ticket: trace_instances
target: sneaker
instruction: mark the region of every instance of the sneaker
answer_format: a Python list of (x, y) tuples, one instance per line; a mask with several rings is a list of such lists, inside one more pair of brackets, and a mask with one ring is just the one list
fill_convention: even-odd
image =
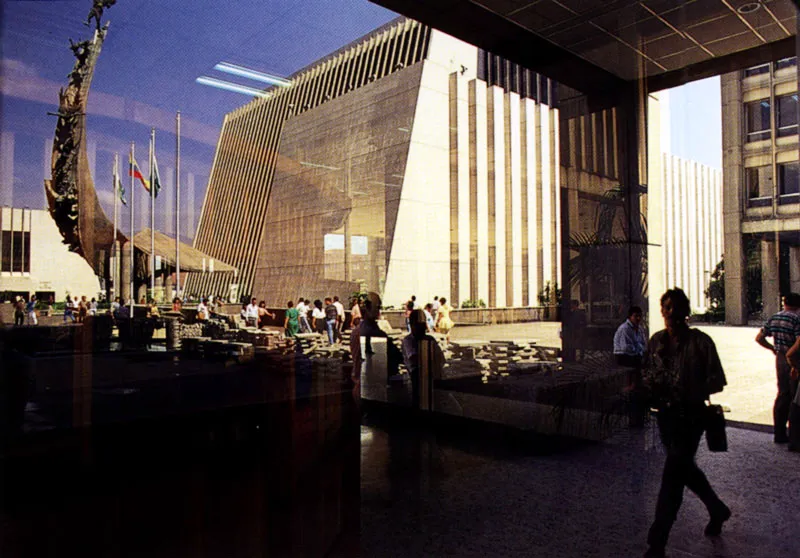
[(731, 518), (731, 510), (723, 504), (721, 509), (715, 513), (711, 514), (711, 517), (704, 531), (706, 536), (718, 536), (721, 534), (723, 523)]

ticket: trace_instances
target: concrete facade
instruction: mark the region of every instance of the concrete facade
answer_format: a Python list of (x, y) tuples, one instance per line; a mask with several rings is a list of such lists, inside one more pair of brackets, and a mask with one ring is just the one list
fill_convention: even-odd
[[(0, 271), (0, 292), (33, 294), (38, 293), (53, 293), (57, 301), (64, 300), (67, 293), (74, 296), (98, 297), (100, 289), (99, 280), (90, 266), (82, 257), (69, 251), (62, 241), (62, 237), (49, 213), (45, 210), (37, 210), (4, 207), (0, 209), (0, 228), (4, 232), (13, 232), (29, 234), (29, 244), (30, 254), (26, 254), (22, 257), (29, 262), (29, 270), (9, 271)], [(0, 245), (0, 260), (5, 260), (7, 255), (2, 253), (9, 247)]]
[[(454, 38), (403, 18), (330, 55), (293, 76), (294, 87), (246, 105), (227, 116), (221, 136), (195, 245), (214, 256), (234, 262), (241, 271), (240, 290), (278, 306), (302, 296), (314, 298), (335, 294), (345, 298), (357, 289), (381, 292), (385, 305), (400, 306), (414, 293), (421, 301), (444, 295), (455, 306), (471, 299), (495, 307), (538, 305), (537, 296), (546, 283), (557, 284), (561, 276), (560, 231), (561, 227), (558, 111), (540, 100), (540, 90), (530, 86), (539, 77)], [(228, 292), (226, 287), (195, 278), (187, 287), (187, 292)], [(260, 152), (264, 135), (274, 135), (277, 154)], [(386, 60), (404, 48), (413, 53), (400, 62)], [(237, 182), (241, 187), (236, 196), (242, 205), (233, 204), (228, 189)], [(231, 211), (239, 212), (243, 220), (225, 227)], [(358, 70), (363, 57), (370, 69)]]
[(762, 315), (767, 317), (779, 309), (781, 295), (791, 290), (797, 292), (800, 261), (800, 186), (798, 182), (797, 87), (797, 67), (794, 58), (779, 61), (722, 76), (723, 170), (723, 208), (726, 308), (726, 322), (733, 325), (746, 324), (751, 310), (747, 305), (748, 268), (753, 284), (756, 279), (751, 270), (761, 268), (761, 285)]
[[(711, 275), (722, 256), (722, 171), (665, 153), (662, 156), (662, 166), (665, 202), (662, 207), (662, 216), (665, 226), (663, 241), (663, 284), (670, 288), (678, 285), (689, 295), (693, 312), (705, 312), (709, 303), (705, 294)], [(651, 278), (656, 271), (651, 269)]]

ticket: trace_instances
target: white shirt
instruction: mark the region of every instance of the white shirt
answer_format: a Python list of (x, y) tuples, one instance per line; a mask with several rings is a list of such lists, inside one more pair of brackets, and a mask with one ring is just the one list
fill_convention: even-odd
[(307, 317), (308, 309), (304, 302), (299, 302), (296, 307), (298, 313), (301, 318)]
[(342, 318), (344, 318), (345, 312), (343, 304), (339, 301), (334, 301), (333, 304), (336, 307), (338, 316)]
[(247, 306), (246, 311), (246, 317), (251, 318), (258, 318), (258, 305), (256, 304), (252, 304), (252, 303)]
[(325, 314), (323, 310), (316, 307), (315, 306), (312, 313), (312, 317), (316, 319), (325, 319)]
[(208, 317), (208, 307), (202, 302), (200, 302), (197, 307), (197, 311), (198, 313), (202, 312), (203, 313)]

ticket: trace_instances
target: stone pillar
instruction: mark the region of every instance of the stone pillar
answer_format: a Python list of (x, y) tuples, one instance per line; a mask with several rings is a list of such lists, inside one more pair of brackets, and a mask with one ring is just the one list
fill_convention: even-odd
[(743, 247), (742, 228), (743, 188), (742, 131), (743, 127), (741, 104), (742, 100), (741, 81), (737, 72), (721, 76), (722, 115), (723, 167), (722, 206), (723, 214), (724, 248), (724, 269), (726, 325), (744, 325), (747, 321), (746, 286), (746, 262)]
[(790, 285), (790, 291), (794, 293), (800, 293), (800, 246), (791, 246), (789, 250)]
[(767, 318), (780, 310), (780, 300), (779, 269), (777, 263), (778, 242), (765, 239), (761, 241), (762, 294), (763, 310), (763, 316)]

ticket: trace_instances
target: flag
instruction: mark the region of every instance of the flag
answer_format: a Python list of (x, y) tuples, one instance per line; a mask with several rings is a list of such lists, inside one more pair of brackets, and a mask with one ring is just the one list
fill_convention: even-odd
[(149, 192), (150, 190), (150, 185), (148, 181), (144, 178), (143, 174), (140, 170), (138, 165), (135, 160), (129, 155), (129, 175), (140, 181), (145, 189)]
[(115, 177), (116, 184), (117, 190), (120, 200), (122, 204), (127, 206), (127, 201), (125, 198), (125, 190), (123, 185), (119, 177)]
[(160, 178), (158, 169), (157, 164), (155, 153), (153, 153), (153, 165), (151, 171), (150, 182), (153, 188), (151, 193), (156, 198), (161, 188)]

